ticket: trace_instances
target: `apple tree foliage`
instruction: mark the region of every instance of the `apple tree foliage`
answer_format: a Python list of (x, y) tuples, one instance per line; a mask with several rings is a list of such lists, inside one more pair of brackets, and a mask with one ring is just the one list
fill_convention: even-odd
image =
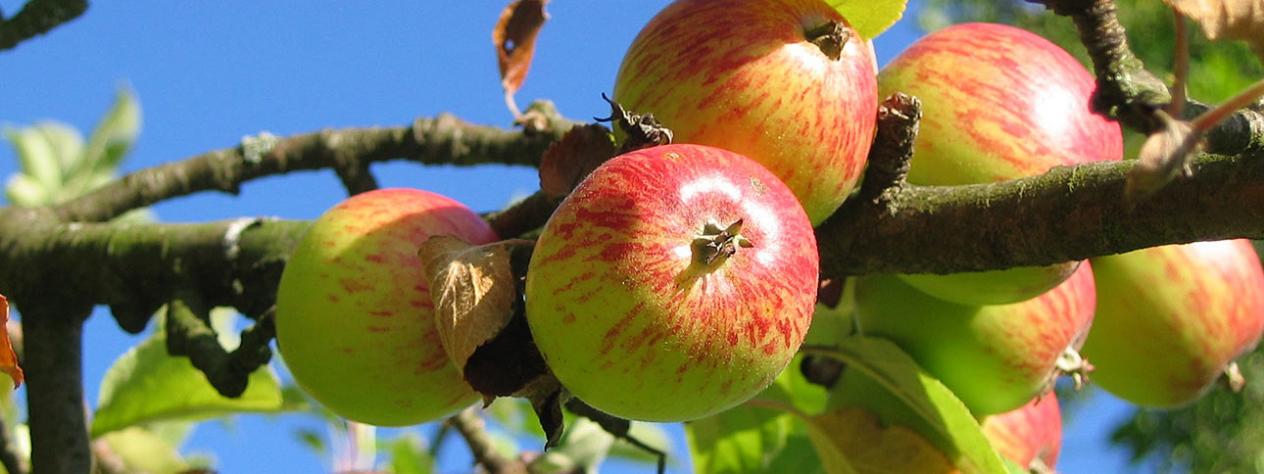
[[(1157, 463), (1166, 470), (1201, 472), (1257, 472), (1264, 468), (1258, 460), (1264, 458), (1264, 391), (1249, 389), (1240, 394), (1214, 391), (1190, 406), (1171, 411), (1136, 409), (1129, 418), (1115, 428), (1113, 441), (1130, 450), (1134, 459)], [(1088, 64), (1074, 25), (1044, 12), (1042, 7), (1021, 1), (957, 0), (928, 0), (917, 14), (921, 26), (929, 31), (954, 23), (970, 21), (992, 21), (1014, 24), (1035, 32), (1059, 44)], [(1189, 95), (1213, 102), (1222, 101), (1264, 76), (1264, 68), (1245, 44), (1237, 42), (1213, 42), (1195, 33), (1191, 38)], [(1170, 77), (1175, 43), (1171, 10), (1161, 2), (1144, 0), (1118, 0), (1120, 21), (1127, 25), (1132, 49), (1155, 73)], [(1258, 349), (1238, 361), (1246, 379), (1264, 377), (1264, 350)], [(1129, 156), (1133, 156), (1143, 137), (1125, 128)], [(1063, 399), (1073, 403), (1081, 397), (1068, 393)]]

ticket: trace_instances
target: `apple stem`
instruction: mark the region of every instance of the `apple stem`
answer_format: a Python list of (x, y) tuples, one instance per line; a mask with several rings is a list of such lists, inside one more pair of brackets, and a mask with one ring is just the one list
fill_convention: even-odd
[(836, 21), (830, 21), (819, 26), (807, 29), (804, 33), (808, 41), (817, 46), (828, 57), (833, 60), (839, 60), (841, 56), (843, 48), (850, 39), (852, 35), (850, 30), (843, 24)]
[(722, 229), (717, 224), (710, 222), (704, 225), (703, 233), (695, 237), (692, 242), (692, 250), (694, 261), (705, 266), (709, 267), (734, 255), (739, 247), (749, 248), (754, 245), (740, 233), (743, 222), (742, 218), (737, 221)]

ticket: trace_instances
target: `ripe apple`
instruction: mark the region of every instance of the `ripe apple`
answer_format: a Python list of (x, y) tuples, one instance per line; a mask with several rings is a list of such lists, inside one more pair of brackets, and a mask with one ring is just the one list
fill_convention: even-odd
[(776, 174), (797, 195), (813, 225), (821, 222), (838, 208), (861, 176), (874, 132), (878, 99), (875, 80), (875, 58), (871, 44), (859, 36), (839, 13), (822, 0), (678, 0), (663, 10), (645, 26), (626, 53), (614, 87), (614, 99), (632, 112), (650, 113), (673, 132), (677, 142), (713, 145), (750, 157)]
[(639, 150), (615, 157), (592, 172), (560, 205), (540, 234), (529, 265), (525, 286), (527, 320), (537, 346), (561, 384), (592, 407), (622, 418), (651, 421), (681, 421), (704, 417), (745, 401), (770, 384), (795, 355), (810, 325), (818, 284), (818, 254), (811, 225), (794, 195), (772, 173), (753, 161), (729, 151), (701, 145), (669, 145)]
[[(881, 97), (899, 91), (919, 97), (924, 108), (908, 179), (910, 183), (926, 185), (957, 185), (995, 182), (1043, 173), (1052, 167), (1122, 158), (1123, 145), (1119, 125), (1092, 112), (1089, 101), (1096, 85), (1093, 75), (1063, 49), (1039, 36), (1014, 27), (996, 24), (974, 23), (951, 26), (925, 36), (894, 59), (877, 76)], [(1043, 268), (1024, 267), (984, 273), (944, 275), (920, 274), (903, 277), (912, 285), (939, 298), (966, 304), (992, 304), (1020, 302), (1045, 292), (1070, 276), (1076, 265), (1075, 261)]]
[(986, 417), (982, 422), (982, 431), (1000, 455), (1026, 469), (1031, 469), (1036, 461), (1046, 469), (1038, 472), (1053, 472), (1061, 446), (1062, 422), (1059, 404), (1054, 391), (1049, 391), (1015, 410)]
[(1203, 394), (1233, 359), (1255, 347), (1264, 329), (1264, 277), (1257, 254), (1248, 240), (1229, 240), (1157, 247), (1093, 259), (1100, 296), (1097, 319), (1084, 347), (1084, 354), (1094, 362), (1093, 381), (1113, 394), (1136, 404), (1157, 407), (1174, 407), (1193, 401)]
[(1031, 300), (1003, 305), (971, 306), (944, 301), (922, 293), (894, 275), (877, 275), (858, 278), (855, 292), (858, 324), (864, 335), (890, 338), (920, 364), (925, 370), (939, 379), (963, 401), (976, 416), (1005, 412), (1023, 405), (1045, 389), (1057, 373), (1058, 358), (1069, 348), (1078, 348), (1092, 323), (1096, 297), (1090, 265), (1085, 263), (1068, 279), (1053, 289)]
[(382, 189), (353, 196), (323, 214), (304, 236), (285, 267), (278, 290), (275, 323), (279, 350), (299, 386), (336, 414), (361, 423), (390, 426), (408, 425), (432, 420), (456, 411), (477, 399), (443, 349), (435, 325), (432, 302), (417, 252), (423, 242), (433, 235), (453, 235), (477, 244), (497, 239), (490, 227), (477, 215), (458, 202), (430, 192), (411, 189)]

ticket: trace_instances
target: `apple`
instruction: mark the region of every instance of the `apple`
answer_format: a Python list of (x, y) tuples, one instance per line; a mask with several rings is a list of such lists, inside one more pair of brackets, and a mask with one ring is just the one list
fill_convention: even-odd
[(810, 325), (818, 287), (818, 254), (812, 227), (794, 195), (771, 172), (748, 158), (722, 149), (698, 145), (666, 145), (623, 154), (596, 168), (560, 205), (541, 232), (530, 261), (525, 284), (526, 314), (530, 330), (543, 358), (564, 387), (591, 406), (621, 418), (650, 421), (684, 421), (708, 416), (743, 402), (769, 385), (795, 355)]
[(813, 224), (818, 224), (835, 211), (855, 186), (863, 170), (875, 128), (878, 100), (875, 77), (875, 57), (870, 43), (859, 36), (839, 13), (822, 0), (677, 0), (655, 16), (639, 33), (623, 59), (614, 87), (614, 99), (632, 112), (649, 113), (673, 131), (676, 142), (704, 144), (727, 149), (754, 159), (777, 175), (798, 197)]
[[(1089, 102), (1095, 87), (1095, 77), (1064, 50), (1040, 36), (1008, 25), (971, 23), (951, 26), (925, 36), (899, 55), (878, 74), (878, 87), (882, 97), (898, 91), (919, 97), (924, 108), (908, 178), (909, 183), (924, 185), (955, 185), (998, 182), (1042, 173), (1053, 167), (1122, 158), (1123, 146), (1119, 124), (1093, 113)], [(996, 304), (1023, 301), (1052, 288), (1075, 272), (1075, 261), (1042, 268), (1022, 267), (1000, 271), (946, 275), (920, 274), (903, 277), (914, 287), (940, 298), (965, 304)]]
[(929, 373), (939, 379), (978, 416), (1000, 413), (1017, 408), (1045, 390), (1059, 371), (1057, 364), (1065, 351), (1079, 347), (1093, 320), (1096, 294), (1090, 265), (1085, 263), (1068, 279), (1053, 289), (1031, 300), (1003, 305), (969, 306), (938, 299), (921, 292), (895, 275), (876, 275), (858, 278), (855, 291), (856, 318), (863, 334), (888, 338), (901, 347)]
[[(1022, 467), (1037, 472), (1053, 472), (1061, 446), (1062, 426), (1061, 411), (1054, 391), (1049, 391), (1015, 410), (986, 417), (981, 425), (984, 434), (999, 454)], [(1036, 471), (1032, 468), (1044, 470)]]
[(1249, 240), (1229, 240), (1157, 247), (1093, 259), (1100, 296), (1096, 323), (1084, 346), (1084, 354), (1094, 362), (1093, 381), (1108, 391), (1135, 404), (1154, 407), (1177, 407), (1199, 398), (1235, 358), (1255, 347), (1264, 329), (1264, 275), (1257, 255)]
[(278, 289), (275, 318), (277, 344), (287, 366), (301, 388), (336, 414), (361, 423), (388, 426), (410, 425), (441, 418), (479, 399), (449, 359), (442, 346), (435, 325), (432, 302), (417, 252), (424, 241), (434, 235), (452, 235), (477, 244), (496, 240), (493, 230), (476, 214), (450, 198), (418, 189), (384, 189), (358, 194), (333, 207), (316, 220), (299, 243), (284, 270)]

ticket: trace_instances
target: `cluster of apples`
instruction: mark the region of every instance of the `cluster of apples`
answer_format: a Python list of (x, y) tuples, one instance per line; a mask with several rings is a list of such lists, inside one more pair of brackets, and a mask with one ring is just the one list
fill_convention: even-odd
[[(985, 183), (1042, 173), (1051, 167), (1122, 158), (1119, 125), (1090, 112), (1094, 78), (1065, 51), (1035, 35), (1002, 25), (970, 24), (947, 28), (923, 38), (879, 73), (871, 46), (824, 0), (678, 0), (656, 16), (632, 43), (615, 84), (615, 100), (631, 111), (653, 114), (680, 143), (625, 153), (596, 168), (562, 203), (539, 234), (525, 277), (525, 315), (536, 347), (565, 389), (597, 409), (631, 420), (682, 421), (708, 416), (741, 403), (767, 387), (797, 353), (811, 322), (818, 285), (818, 253), (812, 227), (836, 211), (860, 179), (872, 139), (879, 95), (900, 91), (921, 98), (925, 110), (908, 180), (925, 186)], [(946, 385), (980, 418), (1035, 407), (1056, 420), (1056, 400), (1039, 406), (1065, 353), (1081, 348), (1097, 369), (1092, 379), (1123, 398), (1149, 406), (1175, 406), (1197, 398), (1232, 360), (1256, 343), (1264, 326), (1264, 274), (1248, 242), (1234, 241), (1163, 247), (1083, 262), (955, 275), (875, 275), (856, 280), (856, 325), (867, 335), (891, 339)], [(308, 393), (339, 415), (366, 423), (397, 426), (435, 420), (478, 399), (445, 353), (434, 323), (433, 305), (416, 251), (432, 235), (454, 235), (475, 245), (498, 240), (481, 217), (449, 198), (419, 190), (389, 189), (354, 196), (322, 215), (297, 247), (280, 282), (276, 319), (278, 345), (295, 379)], [(1057, 454), (1047, 435), (1042, 446), (1020, 452)]]

